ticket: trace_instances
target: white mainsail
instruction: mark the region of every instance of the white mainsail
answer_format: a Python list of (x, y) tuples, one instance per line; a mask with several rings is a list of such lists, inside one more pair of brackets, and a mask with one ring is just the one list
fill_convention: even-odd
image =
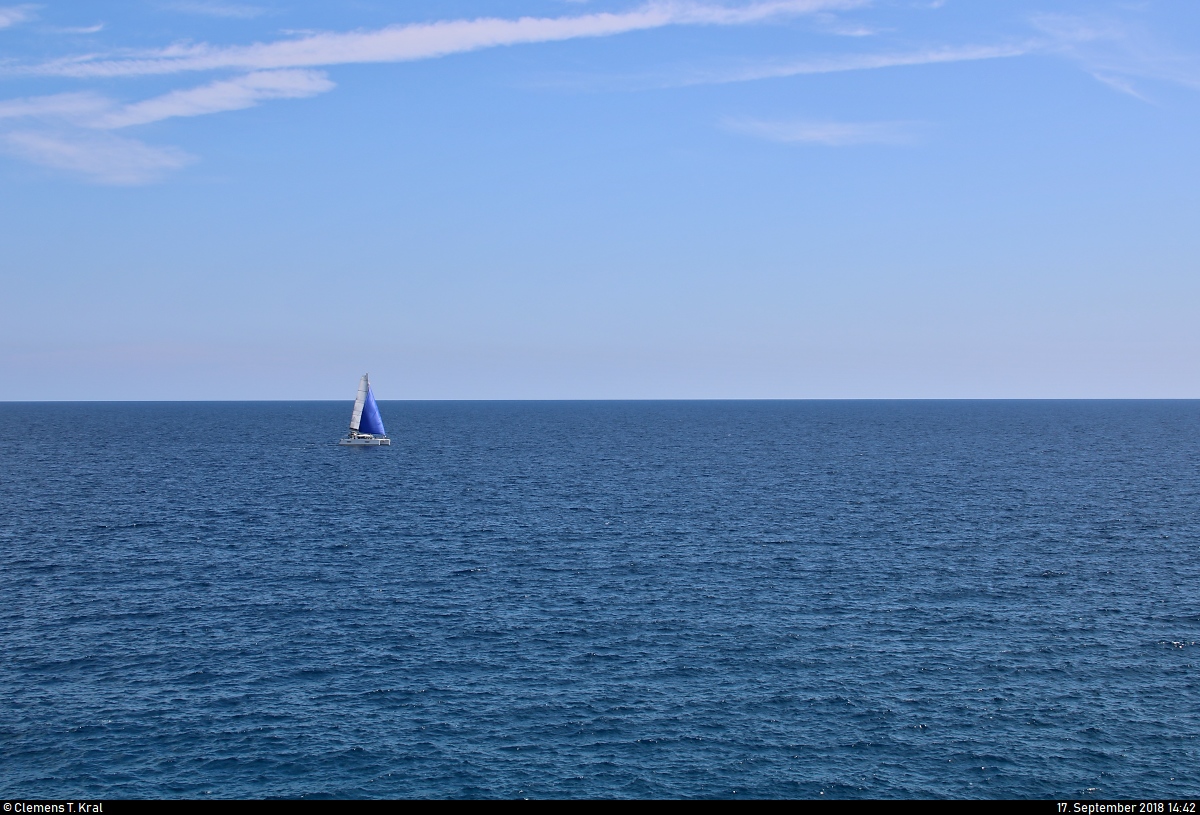
[(361, 418), (366, 398), (369, 388), (368, 374), (364, 374), (361, 379), (353, 409), (350, 424), (350, 430), (356, 432), (359, 430)]

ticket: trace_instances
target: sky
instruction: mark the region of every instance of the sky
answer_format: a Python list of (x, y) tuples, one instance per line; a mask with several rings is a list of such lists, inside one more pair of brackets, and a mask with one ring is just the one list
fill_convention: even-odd
[(0, 400), (349, 399), (368, 370), (378, 399), (904, 398), (1200, 398), (1200, 2), (1164, 1), (773, 0), (348, 2), (184, 0), (0, 4)]

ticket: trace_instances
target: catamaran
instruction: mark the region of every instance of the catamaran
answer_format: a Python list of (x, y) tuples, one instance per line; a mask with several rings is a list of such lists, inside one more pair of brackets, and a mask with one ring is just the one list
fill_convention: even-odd
[(387, 436), (369, 381), (368, 375), (364, 374), (360, 381), (349, 427), (350, 431), (347, 436), (339, 440), (339, 444), (345, 446), (390, 446), (391, 441)]

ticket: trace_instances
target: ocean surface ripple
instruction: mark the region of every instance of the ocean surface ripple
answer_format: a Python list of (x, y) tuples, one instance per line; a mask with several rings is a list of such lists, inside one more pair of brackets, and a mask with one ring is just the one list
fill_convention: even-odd
[(350, 403), (0, 403), (0, 704), (0, 796), (9, 797), (1200, 797), (1200, 402), (921, 402), (381, 402), (394, 446), (370, 451), (338, 448)]

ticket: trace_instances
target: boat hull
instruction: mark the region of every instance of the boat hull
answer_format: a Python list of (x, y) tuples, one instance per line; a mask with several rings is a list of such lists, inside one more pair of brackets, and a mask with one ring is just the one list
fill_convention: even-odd
[(339, 440), (339, 446), (365, 447), (372, 446), (391, 446), (391, 439), (384, 437), (347, 437)]

